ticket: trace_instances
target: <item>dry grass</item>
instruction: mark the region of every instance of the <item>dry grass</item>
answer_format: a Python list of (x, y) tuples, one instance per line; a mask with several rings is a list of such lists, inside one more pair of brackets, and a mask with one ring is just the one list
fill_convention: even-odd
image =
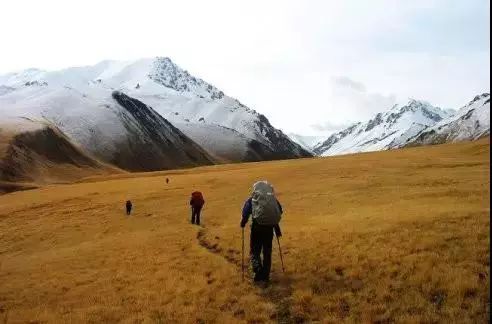
[(75, 145), (63, 134), (59, 130), (41, 122), (36, 122), (25, 119), (15, 120), (12, 125), (0, 124), (0, 194), (17, 190), (24, 190), (50, 183), (71, 183), (83, 177), (116, 174), (125, 172), (113, 166), (103, 163), (88, 155)]
[[(489, 139), (478, 142), (418, 148), (331, 158), (219, 166), (164, 173), (142, 174), (93, 179), (85, 183), (52, 186), (0, 196), (0, 318), (10, 322), (142, 322), (147, 323), (190, 322), (307, 322), (487, 322), (489, 307), (489, 244), (490, 238)], [(287, 272), (282, 274), (275, 247), (272, 286), (264, 290), (241, 281), (240, 264), (241, 233), (239, 229), (239, 212), (254, 180), (265, 178), (273, 182), (286, 212), (282, 221), (284, 236), (282, 240)], [(207, 202), (203, 216), (203, 229), (188, 225), (188, 195), (195, 189), (203, 190)], [(134, 202), (134, 215), (127, 219), (123, 214), (123, 204), (128, 197)], [(169, 176), (171, 181), (168, 186), (164, 180)]]

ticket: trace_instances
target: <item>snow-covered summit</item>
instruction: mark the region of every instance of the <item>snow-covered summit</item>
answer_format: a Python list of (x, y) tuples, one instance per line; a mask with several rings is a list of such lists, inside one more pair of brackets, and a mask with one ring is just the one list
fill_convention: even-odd
[(475, 97), (470, 102), (461, 108), (454, 114), (440, 121), (431, 127), (423, 130), (407, 141), (405, 145), (437, 144), (447, 142), (453, 142), (465, 140), (474, 140), (490, 134), (490, 93), (484, 93)]
[(414, 136), (426, 128), (449, 116), (448, 112), (432, 105), (427, 102), (413, 99), (409, 99), (405, 104), (396, 104), (392, 108), (385, 112), (379, 113), (369, 120), (365, 122), (360, 122), (332, 135), (322, 143), (316, 146), (314, 150), (316, 154), (324, 156), (389, 149), (398, 147), (407, 142), (408, 139)]
[(176, 65), (167, 57), (158, 57), (153, 61), (152, 68), (148, 75), (149, 78), (157, 83), (180, 92), (187, 92), (195, 94), (202, 98), (215, 99), (220, 99), (224, 97), (224, 93), (201, 79), (194, 77), (187, 72)]

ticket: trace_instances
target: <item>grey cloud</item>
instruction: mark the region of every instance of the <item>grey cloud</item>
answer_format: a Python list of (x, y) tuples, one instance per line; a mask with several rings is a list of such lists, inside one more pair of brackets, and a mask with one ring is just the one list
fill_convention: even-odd
[(359, 82), (357, 82), (345, 76), (338, 76), (333, 78), (333, 82), (336, 86), (350, 88), (356, 91), (363, 92), (367, 91), (365, 85)]

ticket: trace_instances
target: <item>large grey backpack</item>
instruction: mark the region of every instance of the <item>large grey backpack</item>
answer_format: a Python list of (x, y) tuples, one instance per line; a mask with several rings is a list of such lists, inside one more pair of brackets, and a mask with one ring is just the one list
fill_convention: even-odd
[(260, 181), (253, 184), (252, 203), (252, 217), (254, 221), (261, 225), (274, 225), (278, 224), (281, 218), (281, 212), (276, 198), (274, 194), (273, 187), (266, 181)]

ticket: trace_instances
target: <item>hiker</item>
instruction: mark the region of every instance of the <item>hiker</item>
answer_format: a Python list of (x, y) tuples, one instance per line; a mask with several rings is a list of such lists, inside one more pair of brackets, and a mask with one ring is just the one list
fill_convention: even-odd
[(127, 200), (126, 203), (126, 211), (127, 215), (130, 215), (131, 213), (132, 208), (132, 204), (130, 200)]
[(202, 208), (205, 202), (202, 193), (198, 191), (196, 191), (191, 194), (190, 204), (192, 213), (191, 223), (193, 224), (200, 225), (200, 216)]
[(169, 178), (166, 178), (166, 184), (169, 184)]
[[(248, 221), (250, 214), (252, 217), (252, 221), (250, 237), (250, 257), (253, 270), (255, 274), (254, 279), (255, 282), (268, 282), (270, 274), (273, 233), (278, 237), (282, 236), (279, 224), (280, 219), (283, 212), (281, 204), (275, 197), (273, 187), (266, 181), (258, 181), (253, 186), (253, 191), (251, 197), (247, 199), (243, 207), (242, 218), (240, 225), (243, 229)], [(263, 262), (261, 259), (261, 253), (263, 253)]]

